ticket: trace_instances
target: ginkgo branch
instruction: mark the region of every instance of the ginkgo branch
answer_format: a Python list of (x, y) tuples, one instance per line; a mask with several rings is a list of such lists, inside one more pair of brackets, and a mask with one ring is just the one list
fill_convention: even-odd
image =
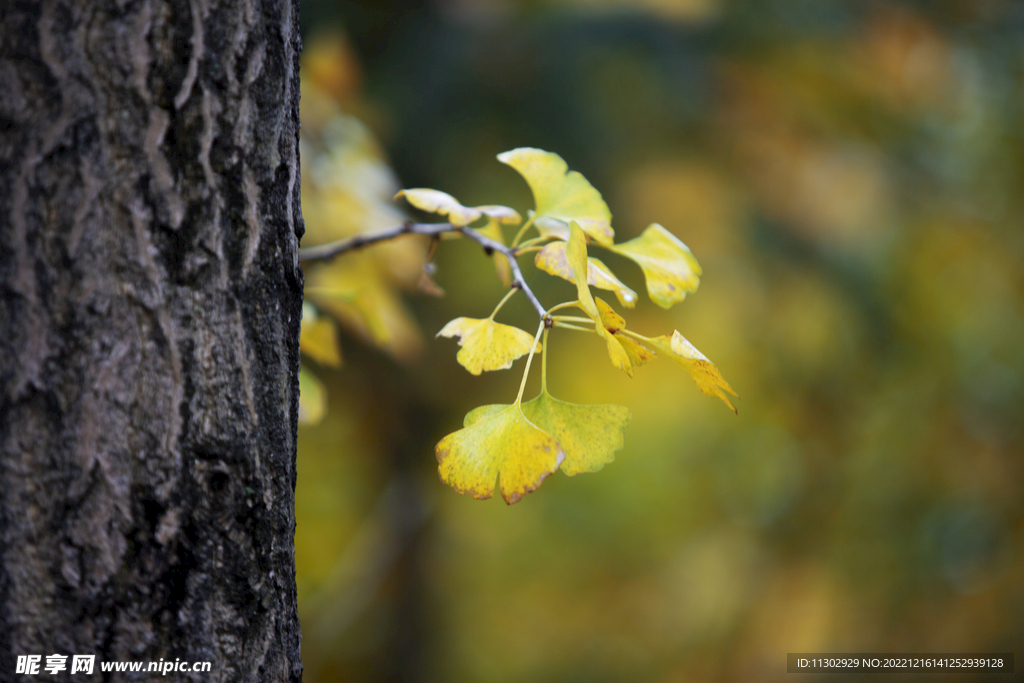
[(503, 254), (508, 261), (513, 277), (511, 286), (522, 290), (543, 320), (548, 312), (539, 301), (525, 281), (516, 258), (519, 252), (515, 247), (508, 247), (469, 228), (448, 223), (424, 224), (407, 222), (375, 233), (362, 234), (322, 245), (300, 249), (299, 262), (329, 260), (341, 254), (380, 242), (394, 239), (403, 235), (414, 234), (436, 237), (446, 233), (458, 233), (475, 241), (489, 251)]
[(415, 234), (431, 236), (437, 236), (445, 233), (458, 231), (458, 228), (450, 223), (422, 224), (408, 222), (378, 232), (359, 234), (352, 237), (316, 246), (300, 248), (299, 253), (299, 261), (329, 260), (341, 254), (368, 246), (383, 241), (387, 241), (408, 234)]

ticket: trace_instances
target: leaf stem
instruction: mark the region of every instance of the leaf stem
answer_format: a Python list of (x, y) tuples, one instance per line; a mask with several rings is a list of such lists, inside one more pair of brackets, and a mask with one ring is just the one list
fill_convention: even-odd
[(523, 225), (518, 232), (514, 238), (511, 244), (511, 248), (515, 249), (526, 232), (533, 224), (536, 214), (532, 214), (528, 219)]
[(543, 320), (542, 320), (539, 326), (532, 346), (529, 354), (520, 388), (516, 399), (514, 403), (517, 405), (520, 404), (525, 388), (533, 358), (539, 341), (542, 334), (546, 329), (546, 327)]
[(593, 324), (594, 323), (593, 319), (584, 317), (576, 316), (553, 316), (552, 319), (557, 322), (558, 321), (568, 322), (587, 323)]
[(573, 301), (565, 302), (556, 305), (547, 310), (546, 315), (551, 316), (549, 315), (555, 311), (573, 307), (579, 307), (579, 303), (577, 299)]
[(559, 328), (572, 330), (583, 331), (593, 333), (596, 331), (596, 327), (594, 328), (587, 328), (581, 327), (567, 323), (555, 321), (554, 326)]
[(547, 365), (546, 360), (548, 349), (548, 336), (549, 328), (545, 327), (543, 332), (542, 349), (541, 374), (541, 393), (547, 393), (546, 374), (546, 367)]
[(495, 316), (500, 310), (507, 301), (519, 290), (513, 287), (501, 300), (497, 305), (493, 312), (489, 317), (488, 320), (493, 320)]

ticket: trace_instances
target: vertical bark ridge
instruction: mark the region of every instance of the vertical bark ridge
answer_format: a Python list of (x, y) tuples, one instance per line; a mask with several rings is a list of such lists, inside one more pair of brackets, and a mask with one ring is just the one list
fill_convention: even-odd
[(302, 279), (297, 258), (301, 233), (298, 164), (298, 21), (294, 0), (123, 0), (108, 4), (78, 0), (8, 0), (0, 33), (0, 585), (0, 682), (14, 677), (7, 665), (22, 654), (96, 654), (98, 660), (212, 661), (212, 673), (177, 674), (188, 681), (296, 681), (301, 679), (293, 554), (298, 348)]

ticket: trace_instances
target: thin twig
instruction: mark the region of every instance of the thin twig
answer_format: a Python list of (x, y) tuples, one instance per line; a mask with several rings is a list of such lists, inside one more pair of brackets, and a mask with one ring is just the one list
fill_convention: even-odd
[(407, 234), (414, 234), (435, 236), (448, 232), (454, 232), (460, 229), (450, 223), (422, 224), (408, 222), (374, 233), (366, 233), (322, 245), (301, 248), (299, 252), (299, 261), (329, 260), (338, 255), (383, 241), (389, 240)]
[(516, 258), (518, 252), (516, 248), (506, 246), (464, 226), (455, 226), (450, 223), (422, 224), (408, 222), (376, 233), (364, 234), (314, 247), (300, 248), (299, 261), (328, 260), (341, 254), (379, 242), (393, 239), (406, 234), (415, 234), (433, 236), (457, 232), (475, 241), (489, 251), (502, 253), (508, 261), (513, 275), (512, 287), (522, 289), (542, 320), (546, 318), (548, 312), (539, 301), (525, 281)]

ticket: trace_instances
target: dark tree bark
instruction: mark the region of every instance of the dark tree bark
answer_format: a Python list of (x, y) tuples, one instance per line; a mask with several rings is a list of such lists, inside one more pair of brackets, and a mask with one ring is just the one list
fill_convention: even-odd
[(17, 655), (69, 655), (96, 654), (98, 680), (151, 679), (155, 674), (100, 674), (100, 661), (211, 661), (211, 673), (174, 674), (179, 681), (298, 681), (301, 677), (293, 553), (298, 347), (303, 282), (297, 259), (301, 232), (298, 151), (298, 20), (295, 0), (0, 0), (0, 681), (14, 680)]

